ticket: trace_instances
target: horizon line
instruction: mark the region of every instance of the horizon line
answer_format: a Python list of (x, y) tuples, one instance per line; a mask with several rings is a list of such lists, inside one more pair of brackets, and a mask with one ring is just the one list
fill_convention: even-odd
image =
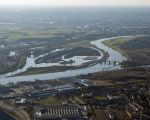
[(0, 5), (0, 7), (150, 7), (150, 5)]

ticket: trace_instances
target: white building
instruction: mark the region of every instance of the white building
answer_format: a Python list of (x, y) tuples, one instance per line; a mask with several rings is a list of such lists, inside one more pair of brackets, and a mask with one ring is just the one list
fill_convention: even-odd
[(16, 52), (14, 51), (10, 51), (10, 52), (9, 56), (12, 57), (16, 55)]

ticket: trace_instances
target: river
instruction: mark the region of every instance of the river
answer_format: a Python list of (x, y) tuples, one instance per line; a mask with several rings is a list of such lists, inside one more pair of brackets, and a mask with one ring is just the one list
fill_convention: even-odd
[[(6, 84), (10, 82), (15, 82), (13, 83), (24, 81), (28, 81), (43, 80), (47, 80), (60, 78), (65, 77), (77, 76), (78, 75), (92, 73), (102, 71), (106, 71), (111, 70), (120, 69), (120, 66), (114, 66), (113, 64), (109, 65), (110, 64), (101, 63), (103, 64), (97, 64), (93, 66), (80, 69), (74, 70), (68, 70), (61, 72), (50, 73), (40, 74), (33, 75), (21, 76), (7, 77), (15, 74), (13, 73), (15, 72), (11, 72), (3, 75), (0, 75), (0, 84)], [(102, 39), (96, 40), (90, 43), (96, 46), (100, 49), (102, 49), (107, 52), (108, 52), (109, 56), (109, 58), (108, 60), (112, 61), (116, 61), (120, 63), (121, 62), (127, 59), (120, 53), (119, 52), (112, 49), (102, 44), (102, 41), (104, 41), (118, 38), (125, 37), (130, 37), (128, 36), (118, 36), (120, 37), (115, 37)], [(32, 58), (29, 58), (26, 60), (30, 61), (29, 64), (32, 67), (34, 63)], [(18, 71), (23, 70), (21, 71), (26, 71), (26, 66), (23, 68), (16, 71)]]
[(8, 114), (1, 110), (0, 111), (0, 120), (17, 120), (15, 119)]

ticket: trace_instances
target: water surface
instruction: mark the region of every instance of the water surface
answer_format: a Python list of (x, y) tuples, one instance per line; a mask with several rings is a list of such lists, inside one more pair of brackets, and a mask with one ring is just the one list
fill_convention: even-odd
[[(114, 70), (122, 68), (118, 65), (119, 66), (114, 66), (114, 64), (107, 64), (103, 63), (101, 64), (97, 64), (93, 66), (80, 69), (74, 70), (68, 70), (61, 72), (50, 73), (40, 74), (33, 75), (21, 76), (7, 77), (13, 75), (14, 75), (14, 71), (3, 75), (0, 75), (0, 83), (2, 84), (6, 84), (10, 82), (14, 82), (14, 83), (22, 81), (28, 81), (43, 80), (47, 80), (59, 78), (66, 77), (76, 76), (78, 75), (91, 73), (103, 71)], [(102, 49), (107, 52), (108, 52), (109, 56), (109, 60), (113, 62), (113, 61), (117, 61), (119, 63), (125, 60), (125, 57), (120, 53), (102, 44), (102, 41), (113, 39), (119, 38), (122, 37), (129, 37), (127, 36), (118, 36), (120, 37), (115, 37), (103, 39), (95, 40), (90, 43), (94, 45), (98, 47), (96, 48)], [(22, 69), (18, 69), (15, 73), (19, 73), (21, 71), (25, 71), (30, 67), (28, 66), (32, 67), (35, 63), (32, 58), (29, 58), (27, 59), (28, 63)], [(42, 66), (43, 66), (43, 62), (41, 65)], [(38, 65), (40, 66), (40, 64)]]

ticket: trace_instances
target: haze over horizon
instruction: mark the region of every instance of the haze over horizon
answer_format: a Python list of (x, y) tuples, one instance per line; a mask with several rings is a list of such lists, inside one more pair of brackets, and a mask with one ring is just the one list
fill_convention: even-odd
[(0, 6), (40, 6), (38, 7), (43, 6), (150, 6), (150, 0), (123, 0), (125, 1), (121, 0), (81, 0), (83, 1), (79, 0), (3, 0), (5, 1), (0, 1)]

